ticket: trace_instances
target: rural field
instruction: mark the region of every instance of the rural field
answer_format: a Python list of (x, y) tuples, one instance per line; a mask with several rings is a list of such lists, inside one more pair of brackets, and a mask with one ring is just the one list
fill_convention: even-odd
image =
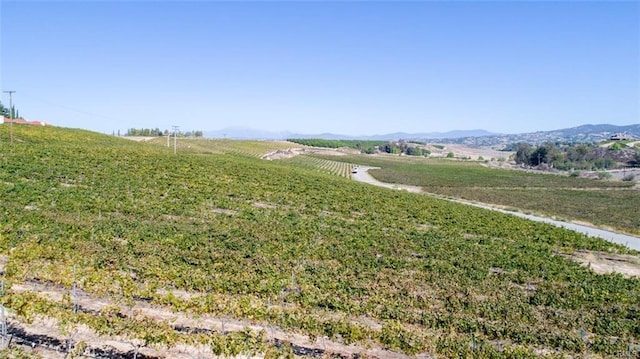
[(640, 191), (635, 182), (601, 180), (496, 168), (491, 168), (482, 161), (464, 161), (445, 159), (416, 158), (392, 156), (345, 156), (335, 157), (315, 155), (314, 156), (338, 161), (353, 162), (380, 168), (368, 171), (371, 175), (382, 182), (395, 183), (422, 187), (425, 192), (531, 212), (566, 220), (580, 221), (637, 235), (640, 234), (640, 211), (637, 206), (640, 201)]
[[(9, 141), (9, 126), (0, 126), (0, 259), (5, 291), (2, 297), (11, 344), (7, 357), (52, 357), (211, 358), (215, 356), (425, 358), (637, 358), (640, 354), (640, 277), (619, 273), (599, 274), (589, 263), (601, 258), (638, 263), (638, 251), (556, 227), (422, 195), (379, 188), (350, 180), (348, 172), (355, 164), (381, 167), (370, 172), (381, 181), (422, 186), (426, 191), (591, 222), (638, 233), (637, 192), (624, 183), (539, 175), (485, 168), (472, 162), (394, 160), (378, 157), (310, 153), (272, 161), (262, 159), (266, 154), (303, 147), (287, 142), (245, 142), (226, 140), (179, 141), (178, 152), (166, 147), (166, 139), (139, 142), (78, 130), (51, 127), (13, 126), (14, 142)], [(599, 221), (566, 207), (569, 198), (603, 213)]]

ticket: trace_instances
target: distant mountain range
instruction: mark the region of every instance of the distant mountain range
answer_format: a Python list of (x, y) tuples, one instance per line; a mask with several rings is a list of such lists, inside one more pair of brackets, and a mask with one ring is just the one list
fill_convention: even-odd
[(398, 132), (388, 134), (365, 136), (353, 136), (329, 133), (311, 134), (306, 134), (294, 133), (286, 131), (280, 132), (274, 132), (255, 130), (247, 128), (237, 127), (231, 127), (216, 131), (208, 131), (204, 132), (204, 137), (217, 138), (244, 139), (281, 140), (291, 138), (315, 138), (339, 140), (348, 140), (352, 139), (361, 140), (381, 140), (386, 141), (403, 139), (407, 140), (457, 138), (470, 137), (491, 136), (497, 134), (482, 130), (460, 130), (445, 132), (413, 133)]
[(446, 143), (462, 143), (473, 145), (497, 146), (520, 142), (526, 142), (532, 144), (538, 144), (549, 141), (556, 142), (597, 142), (608, 139), (614, 134), (623, 133), (631, 136), (640, 139), (640, 124), (620, 126), (606, 124), (588, 125), (556, 130), (514, 134), (502, 134), (492, 133), (481, 129), (473, 130), (459, 130), (444, 132), (410, 133), (400, 132), (368, 136), (352, 136), (329, 133), (313, 134), (302, 134), (285, 131), (277, 132), (262, 131), (245, 128), (236, 127), (215, 131), (204, 132), (205, 137), (216, 138), (273, 140), (282, 140), (290, 138), (316, 138), (342, 140), (340, 139), (381, 140), (387, 141), (404, 139), (405, 140), (436, 141)]

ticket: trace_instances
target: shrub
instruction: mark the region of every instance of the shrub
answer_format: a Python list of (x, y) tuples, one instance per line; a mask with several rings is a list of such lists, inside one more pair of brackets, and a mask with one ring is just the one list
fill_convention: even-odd
[(621, 150), (623, 147), (624, 146), (619, 143), (616, 143), (612, 144), (609, 148), (609, 149), (614, 150)]
[(628, 181), (626, 182), (633, 181), (635, 179), (635, 175), (634, 173), (630, 173), (623, 176), (622, 181)]
[(609, 179), (612, 177), (611, 173), (605, 171), (601, 171), (598, 173), (598, 177), (600, 180)]

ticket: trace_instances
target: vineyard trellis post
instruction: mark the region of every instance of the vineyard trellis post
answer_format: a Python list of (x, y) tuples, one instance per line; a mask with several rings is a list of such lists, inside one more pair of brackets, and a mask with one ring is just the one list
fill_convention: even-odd
[(2, 337), (0, 349), (5, 349), (5, 346), (7, 334), (7, 329), (4, 304), (5, 286), (4, 278), (1, 284), (1, 294), (2, 298), (1, 309), (1, 335)]
[(73, 270), (73, 285), (72, 289), (73, 303), (73, 310), (74, 314), (76, 314), (78, 310), (78, 300), (77, 293), (76, 274), (76, 266), (74, 263)]

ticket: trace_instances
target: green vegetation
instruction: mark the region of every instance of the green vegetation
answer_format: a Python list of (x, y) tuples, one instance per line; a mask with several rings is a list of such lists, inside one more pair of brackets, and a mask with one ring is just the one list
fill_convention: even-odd
[(355, 164), (329, 160), (327, 159), (322, 159), (305, 155), (298, 155), (281, 161), (293, 166), (316, 170), (330, 174), (337, 175), (343, 177), (350, 177), (352, 171), (355, 166)]
[[(284, 144), (203, 140), (182, 141), (177, 155), (159, 139), (157, 143), (140, 143), (78, 130), (30, 126), (14, 126), (16, 141), (10, 146), (8, 129), (0, 125), (0, 251), (9, 258), (4, 272), (9, 289), (5, 304), (26, 321), (38, 314), (58, 318), (62, 323), (83, 323), (99, 333), (107, 332), (157, 345), (173, 346), (182, 343), (206, 343), (223, 355), (266, 353), (275, 350), (264, 333), (240, 332), (227, 336), (214, 333), (175, 334), (165, 322), (123, 316), (105, 309), (101, 314), (74, 312), (70, 303), (59, 304), (35, 295), (11, 290), (11, 286), (28, 280), (71, 288), (75, 280), (81, 290), (125, 304), (137, 298), (149, 298), (152, 304), (183, 312), (248, 320), (294, 332), (367, 347), (373, 345), (408, 354), (427, 353), (440, 357), (533, 357), (540, 350), (580, 357), (586, 353), (604, 357), (626, 356), (640, 341), (640, 279), (626, 278), (619, 274), (598, 275), (558, 254), (580, 249), (626, 253), (626, 248), (551, 226), (425, 196), (377, 188), (304, 168), (293, 161), (261, 161), (255, 153)], [(432, 177), (444, 187), (484, 185), (490, 177), (494, 186), (509, 186), (518, 172), (487, 172), (467, 163), (467, 172), (452, 165), (407, 166), (418, 158), (408, 158), (381, 172), (413, 179), (412, 174), (453, 171), (454, 175)], [(329, 160), (356, 163), (392, 163), (372, 157), (333, 157)], [(545, 183), (537, 176), (521, 175), (531, 184)], [(562, 189), (564, 179), (545, 177)], [(172, 294), (179, 290), (192, 294), (186, 298)]]
[(316, 147), (335, 148), (347, 147), (360, 150), (366, 153), (373, 153), (373, 149), (378, 146), (381, 146), (387, 143), (386, 141), (378, 141), (356, 140), (339, 140), (317, 139), (288, 139), (288, 141), (308, 146)]
[(395, 154), (405, 154), (411, 156), (428, 156), (430, 153), (430, 151), (426, 149), (411, 145), (407, 142), (403, 141), (397, 142), (389, 142), (379, 147), (379, 151), (384, 153)]
[[(589, 144), (563, 145), (551, 143), (545, 143), (535, 148), (525, 143), (521, 143), (514, 145), (516, 163), (529, 166), (537, 166), (545, 164), (561, 170), (580, 169), (588, 170), (603, 169), (609, 169), (618, 167), (618, 162), (621, 162), (628, 166), (633, 166), (638, 165), (637, 157), (640, 152), (629, 148), (623, 142), (615, 142), (607, 148)], [(631, 159), (625, 157), (623, 152), (629, 152)]]
[(412, 156), (428, 156), (431, 151), (419, 147), (424, 143), (414, 142), (409, 142), (401, 141), (397, 142), (389, 141), (372, 141), (350, 140), (336, 140), (314, 139), (289, 139), (288, 141), (301, 144), (308, 146), (318, 147), (335, 148), (347, 147), (359, 150), (365, 154), (372, 154), (376, 152), (399, 154), (404, 154)]
[[(145, 136), (149, 137), (154, 136), (166, 136), (170, 134), (173, 135), (175, 134), (166, 129), (162, 131), (158, 128), (153, 129), (147, 128), (129, 128), (124, 136)], [(195, 131), (179, 132), (176, 134), (180, 137), (203, 137), (203, 131)]]
[(5, 107), (0, 101), (0, 116), (3, 116), (7, 118), (21, 118), (18, 110), (13, 105), (11, 108)]
[[(202, 154), (206, 155), (215, 154), (233, 154), (250, 157), (260, 158), (269, 153), (286, 150), (300, 146), (291, 142), (279, 141), (240, 141), (225, 139), (184, 138), (178, 138), (177, 145), (179, 152), (186, 152), (190, 154)], [(164, 138), (158, 138), (150, 141), (150, 143), (165, 146), (168, 141)], [(170, 139), (169, 147), (173, 148), (174, 144), (172, 139)]]
[(556, 217), (586, 221), (598, 225), (608, 226), (632, 233), (640, 234), (640, 216), (638, 216), (637, 204), (640, 200), (640, 191), (633, 189), (634, 183), (630, 181), (601, 181), (573, 176), (566, 176), (489, 168), (473, 162), (450, 161), (438, 159), (420, 159), (380, 157), (332, 157), (337, 160), (379, 167), (382, 169), (368, 171), (377, 179), (384, 182), (414, 185), (423, 187), (426, 192), (536, 212)]

